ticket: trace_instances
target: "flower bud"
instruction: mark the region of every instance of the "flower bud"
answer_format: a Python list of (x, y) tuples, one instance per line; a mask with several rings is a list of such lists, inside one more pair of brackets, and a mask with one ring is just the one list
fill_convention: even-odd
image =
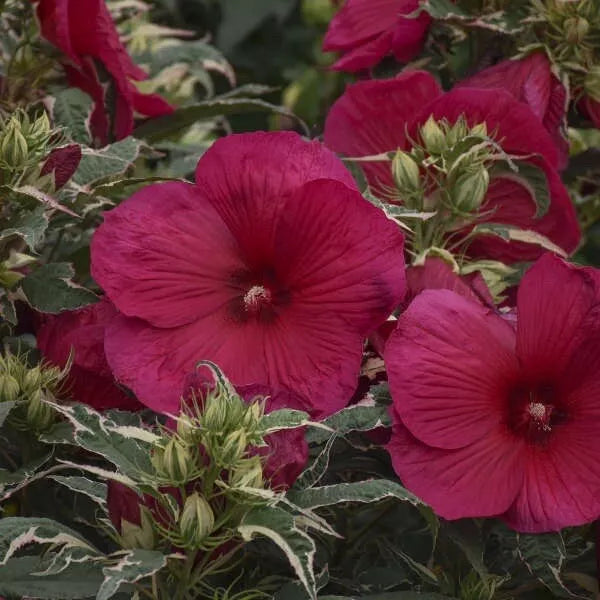
[(195, 492), (186, 499), (179, 523), (180, 531), (183, 540), (186, 546), (195, 548), (200, 547), (208, 535), (212, 532), (215, 521), (214, 514), (210, 505), (204, 497)]
[(17, 380), (11, 375), (7, 373), (0, 374), (0, 402), (11, 402), (16, 401), (20, 393), (20, 386)]
[(36, 366), (36, 367), (27, 370), (24, 377), (22, 382), (23, 392), (28, 395), (33, 393), (42, 386), (42, 376), (40, 368)]
[(433, 117), (434, 116), (430, 116), (423, 127), (421, 127), (421, 137), (426, 149), (430, 154), (439, 155), (446, 149), (446, 138), (443, 130)]
[(255, 433), (259, 428), (261, 419), (263, 415), (263, 404), (260, 400), (256, 400), (246, 406), (246, 409), (240, 425), (244, 430), (250, 434)]
[(8, 123), (0, 144), (0, 153), (5, 163), (10, 167), (17, 168), (25, 165), (29, 154), (27, 142), (21, 130), (20, 122), (14, 116)]
[(409, 192), (420, 190), (420, 172), (419, 167), (411, 155), (405, 152), (398, 150), (392, 161), (392, 172), (396, 185), (399, 190)]
[(205, 429), (213, 433), (220, 433), (225, 429), (228, 419), (228, 414), (226, 402), (214, 397), (209, 396), (206, 401), (205, 408), (202, 417), (202, 424)]
[(181, 484), (187, 482), (193, 476), (195, 469), (194, 459), (189, 450), (183, 443), (176, 438), (172, 438), (163, 446), (157, 446), (151, 458), (151, 461), (158, 475), (172, 484)]
[(590, 23), (584, 18), (580, 16), (575, 16), (564, 20), (564, 30), (567, 41), (572, 44), (576, 45), (583, 42), (590, 28)]
[(467, 173), (459, 177), (452, 189), (451, 196), (455, 207), (462, 212), (470, 212), (478, 209), (481, 205), (487, 192), (489, 183), (489, 173), (485, 168), (481, 168), (476, 172), (471, 174)]
[(39, 388), (29, 395), (26, 416), (27, 423), (34, 431), (43, 431), (48, 429), (55, 421), (55, 412), (43, 399), (42, 391)]
[(51, 126), (50, 121), (46, 112), (44, 111), (29, 128), (28, 137), (34, 138), (36, 141), (39, 140), (44, 141), (48, 137), (51, 132)]
[(243, 429), (239, 429), (239, 430), (231, 432), (226, 438), (221, 448), (213, 448), (214, 459), (223, 467), (234, 467), (238, 461), (243, 458), (248, 444), (246, 433)]
[(256, 455), (238, 462), (238, 464), (232, 471), (229, 481), (229, 485), (232, 487), (242, 487), (263, 488), (263, 468), (260, 456)]

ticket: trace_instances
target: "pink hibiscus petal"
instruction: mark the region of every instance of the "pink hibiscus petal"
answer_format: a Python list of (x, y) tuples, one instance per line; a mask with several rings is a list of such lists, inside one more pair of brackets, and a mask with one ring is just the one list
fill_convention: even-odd
[(414, 436), (430, 446), (446, 449), (462, 448), (494, 432), (503, 419), (504, 400), (507, 396), (507, 387), (519, 367), (514, 356), (515, 334), (511, 326), (488, 308), (448, 290), (422, 291), (399, 318), (397, 328), (387, 342), (384, 354), (395, 412)]
[(492, 67), (485, 69), (474, 75), (458, 83), (456, 87), (465, 87), (491, 89), (503, 89), (510, 93), (518, 100), (527, 104), (549, 132), (560, 152), (562, 168), (568, 160), (568, 145), (565, 132), (565, 116), (568, 98), (566, 88), (552, 71), (551, 63), (544, 52), (535, 52), (522, 59), (504, 61)]
[[(402, 5), (407, 4), (406, 0), (347, 0), (344, 5), (331, 21), (322, 46), (325, 51), (340, 50), (346, 50), (366, 42), (390, 29), (401, 12)], [(409, 0), (408, 4), (417, 4), (416, 0)]]
[(142, 318), (158, 327), (171, 327), (188, 323), (216, 310), (240, 293), (235, 283), (230, 281), (232, 274), (244, 268), (244, 262), (240, 256), (236, 241), (211, 204), (197, 187), (185, 183), (169, 182), (142, 189), (115, 209), (104, 214), (104, 222), (97, 230), (91, 243), (92, 261), (92, 274), (121, 312), (129, 316)]
[(349, 172), (335, 155), (316, 141), (308, 143), (295, 133), (289, 132), (256, 133), (232, 135), (217, 141), (199, 161), (196, 171), (196, 185), (209, 199), (234, 236), (249, 263), (258, 266), (272, 253), (273, 238), (276, 224), (285, 207), (285, 201), (293, 191), (308, 181), (321, 178), (336, 179), (355, 189), (354, 180)]
[(513, 502), (522, 484), (524, 470), (520, 460), (523, 443), (498, 429), (490, 432), (473, 443), (456, 450), (442, 450), (425, 445), (413, 436), (408, 429), (397, 423), (393, 428), (392, 437), (387, 449), (391, 456), (394, 469), (406, 487), (430, 505), (439, 516), (448, 519), (474, 517), (495, 516), (507, 510)]
[[(364, 337), (388, 317), (405, 291), (405, 281), (403, 253), (404, 239), (399, 227), (382, 212), (364, 199), (361, 194), (336, 181), (319, 180), (307, 184), (298, 190), (294, 202), (289, 203), (279, 223), (275, 239), (276, 264), (290, 273), (287, 283), (294, 300), (302, 311), (330, 311), (349, 323)], [(369, 234), (357, 238), (356, 233), (363, 223), (369, 223)], [(294, 235), (294, 231), (302, 231), (302, 236)], [(343, 222), (338, 218), (344, 213)]]
[(514, 530), (531, 533), (557, 531), (565, 527), (581, 525), (596, 520), (600, 515), (600, 439), (598, 435), (600, 416), (597, 409), (590, 422), (590, 414), (585, 412), (575, 416), (576, 422), (570, 422), (563, 432), (554, 431), (550, 443), (541, 447), (533, 446), (522, 456), (520, 461), (525, 473), (521, 489), (514, 503), (502, 517)]
[(591, 310), (597, 302), (597, 284), (585, 271), (572, 266), (551, 254), (546, 254), (525, 274), (519, 287), (517, 301), (518, 316), (517, 341), (517, 353), (522, 366), (532, 377), (556, 379), (568, 365), (574, 350), (585, 338), (587, 328), (583, 326)]

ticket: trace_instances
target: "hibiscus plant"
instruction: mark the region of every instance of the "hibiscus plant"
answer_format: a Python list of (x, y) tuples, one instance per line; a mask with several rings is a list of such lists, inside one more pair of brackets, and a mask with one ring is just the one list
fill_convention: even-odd
[(600, 0), (0, 0), (0, 600), (357, 600), (490, 600), (599, 597), (600, 585)]

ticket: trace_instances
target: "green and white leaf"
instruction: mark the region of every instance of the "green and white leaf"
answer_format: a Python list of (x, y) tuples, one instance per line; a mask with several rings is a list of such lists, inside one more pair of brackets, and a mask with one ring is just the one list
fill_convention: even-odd
[(182, 131), (199, 120), (231, 115), (253, 113), (272, 113), (281, 114), (294, 119), (307, 131), (306, 125), (299, 120), (293, 113), (286, 108), (272, 104), (264, 100), (255, 98), (216, 97), (210, 100), (179, 108), (170, 114), (150, 120), (137, 127), (134, 133), (136, 137), (153, 142)]
[(52, 113), (55, 125), (65, 128), (67, 134), (73, 141), (82, 144), (87, 145), (91, 142), (90, 121), (93, 105), (92, 100), (89, 95), (74, 87), (70, 87), (56, 92), (53, 97), (52, 108)]
[(542, 234), (531, 230), (526, 230), (499, 223), (483, 223), (475, 226), (470, 233), (468, 237), (472, 238), (481, 235), (490, 235), (499, 237), (507, 241), (521, 242), (538, 246), (551, 251), (564, 258), (568, 257), (565, 251)]
[(309, 415), (303, 411), (288, 409), (282, 409), (273, 411), (263, 416), (260, 422), (260, 426), (262, 431), (267, 434), (282, 430), (293, 429), (306, 425), (310, 423)]
[(344, 435), (353, 431), (369, 431), (382, 426), (389, 426), (391, 423), (388, 412), (387, 407), (380, 405), (374, 405), (370, 406), (359, 404), (341, 410), (322, 421), (321, 425), (327, 428), (317, 429), (310, 429), (307, 433), (307, 438), (308, 442), (317, 444), (325, 442), (334, 432), (337, 435)]
[(27, 300), (32, 307), (42, 312), (55, 314), (65, 310), (74, 310), (95, 302), (99, 299), (93, 292), (75, 284), (71, 280), (74, 275), (74, 268), (68, 263), (50, 263), (40, 266), (21, 281), (21, 288)]
[(312, 600), (316, 600), (317, 595), (314, 568), (314, 558), (316, 550), (315, 543), (305, 532), (298, 528), (294, 517), (284, 510), (278, 507), (260, 507), (247, 513), (238, 529), (244, 540), (249, 541), (257, 535), (266, 537), (272, 540), (284, 553), (296, 575), (306, 590)]
[(100, 149), (82, 148), (82, 157), (78, 167), (72, 178), (71, 183), (80, 188), (89, 189), (92, 185), (112, 177), (122, 176), (130, 168), (139, 155), (142, 147), (142, 142), (131, 136)]
[(45, 518), (7, 517), (0, 520), (0, 567), (5, 565), (12, 556), (20, 549), (31, 544), (51, 544), (55, 546), (66, 546), (74, 548), (81, 548), (96, 552), (92, 545), (79, 534), (70, 528), (55, 521)]
[(100, 565), (88, 562), (71, 564), (68, 568), (55, 575), (43, 576), (33, 574), (44, 570), (52, 556), (42, 559), (37, 556), (24, 556), (10, 559), (0, 570), (0, 592), (3, 596), (19, 598), (23, 597), (48, 600), (75, 600), (94, 597), (103, 579)]
[[(143, 473), (151, 472), (150, 454), (152, 446), (153, 434), (144, 429), (118, 424), (87, 406), (79, 404), (68, 406), (52, 404), (55, 409), (70, 421), (74, 428), (74, 439), (79, 446), (89, 451), (100, 455), (113, 464), (127, 477), (135, 480)], [(88, 468), (88, 472), (95, 472)]]
[(104, 508), (107, 500), (107, 484), (102, 482), (92, 480), (82, 476), (68, 476), (54, 475), (49, 478), (75, 492), (83, 494)]
[(0, 232), (0, 240), (8, 238), (12, 236), (19, 236), (24, 240), (30, 249), (35, 250), (44, 239), (45, 232), (48, 226), (49, 220), (44, 206), (38, 206), (33, 210), (21, 216), (7, 228)]
[(128, 583), (134, 583), (159, 571), (166, 566), (168, 557), (159, 552), (140, 549), (134, 549), (126, 552), (118, 557), (118, 562), (113, 566), (103, 568), (104, 579), (96, 596), (96, 600), (107, 600), (115, 595), (123, 584)]
[(290, 490), (287, 496), (289, 501), (300, 507), (313, 509), (325, 506), (330, 506), (341, 503), (350, 502), (368, 503), (390, 498), (395, 498), (401, 501), (410, 503), (415, 506), (427, 506), (421, 500), (398, 483), (383, 479), (373, 479), (369, 480), (349, 483), (342, 483), (319, 487), (314, 487), (301, 490)]

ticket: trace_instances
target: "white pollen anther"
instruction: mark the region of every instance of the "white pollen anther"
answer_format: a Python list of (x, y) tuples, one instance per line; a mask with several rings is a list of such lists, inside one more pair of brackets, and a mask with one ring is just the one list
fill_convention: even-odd
[(271, 292), (266, 288), (259, 285), (254, 285), (245, 294), (243, 299), (245, 307), (250, 310), (255, 310), (259, 308), (261, 304), (271, 302)]
[(529, 412), (532, 417), (537, 420), (543, 420), (546, 415), (546, 408), (543, 403), (535, 402), (531, 402), (529, 405)]

